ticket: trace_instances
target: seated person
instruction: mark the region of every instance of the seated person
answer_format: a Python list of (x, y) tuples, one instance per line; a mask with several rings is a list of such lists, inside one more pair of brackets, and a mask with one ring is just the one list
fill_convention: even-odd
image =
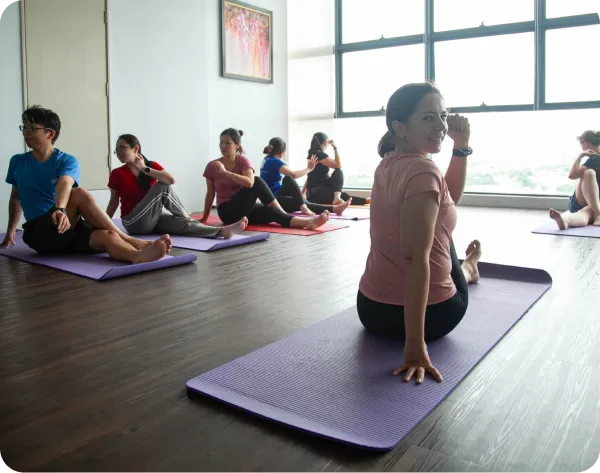
[(314, 156), (310, 159), (306, 168), (298, 171), (293, 171), (289, 169), (284, 161), (283, 161), (287, 147), (285, 141), (281, 138), (276, 137), (271, 139), (268, 146), (263, 151), (266, 155), (261, 166), (260, 177), (264, 180), (271, 190), (273, 194), (281, 205), (284, 211), (291, 213), (299, 211), (306, 215), (310, 215), (321, 214), (326, 210), (342, 216), (344, 210), (351, 204), (351, 199), (343, 203), (334, 206), (330, 205), (314, 204), (305, 200), (296, 179), (306, 175), (312, 171), (316, 165), (316, 157)]
[[(327, 205), (339, 205), (349, 200), (351, 196), (346, 193), (342, 192), (344, 181), (344, 176), (342, 170), (342, 161), (336, 145), (325, 133), (319, 132), (313, 135), (307, 159), (312, 159), (312, 155), (316, 157), (317, 163), (314, 169), (308, 176), (303, 188), (303, 193), (310, 202)], [(360, 197), (352, 197), (353, 201), (355, 205), (366, 205), (370, 200)], [(325, 152), (328, 146), (332, 146), (334, 153), (334, 159), (330, 158)], [(334, 169), (330, 176), (329, 169)]]
[[(441, 382), (442, 377), (429, 358), (426, 343), (449, 334), (461, 321), (467, 311), (468, 301), (468, 284), (479, 281), (478, 264), (481, 254), (480, 243), (475, 240), (468, 246), (464, 263), (460, 263), (451, 239), (457, 221), (456, 202), (460, 202), (465, 184), (467, 157), (472, 151), (469, 147), (470, 127), (466, 118), (457, 115), (449, 116), (439, 90), (429, 82), (404, 85), (392, 95), (386, 109), (387, 134), (379, 143), (379, 152), (382, 159), (375, 172), (371, 208), (371, 246), (357, 296), (357, 308), (360, 319), (367, 330), (375, 334), (405, 341), (403, 364), (392, 373), (396, 375), (405, 372), (406, 382), (415, 376), (417, 383), (422, 383), (426, 372)], [(445, 176), (428, 155), (439, 153), (446, 134), (454, 141), (453, 156)], [(395, 146), (391, 153), (389, 144), (393, 139)]]
[(29, 247), (41, 254), (84, 253), (107, 252), (113, 259), (134, 263), (152, 262), (163, 257), (171, 250), (171, 238), (166, 234), (152, 242), (137, 239), (122, 232), (98, 205), (90, 194), (79, 186), (80, 168), (76, 158), (54, 147), (61, 131), (61, 123), (57, 113), (35, 105), (23, 112), (21, 129), (26, 143), (31, 151), (13, 156), (10, 161), (6, 181), (12, 188), (9, 204), (9, 221), (6, 235), (1, 245), (6, 248), (16, 244), (15, 239), (17, 226), (23, 212), (25, 216), (23, 240)]
[[(561, 231), (570, 227), (583, 227), (589, 225), (600, 226), (600, 131), (587, 130), (578, 139), (582, 151), (575, 160), (569, 174), (569, 179), (578, 180), (577, 188), (569, 201), (569, 210), (562, 214), (554, 209), (550, 209), (550, 217), (555, 220)], [(581, 161), (584, 157), (588, 158), (582, 166)]]
[(111, 171), (108, 186), (111, 190), (111, 196), (106, 212), (112, 218), (121, 201), (121, 217), (123, 225), (129, 234), (138, 234), (165, 233), (198, 237), (221, 237), (228, 239), (244, 230), (247, 224), (247, 218), (243, 218), (234, 224), (223, 227), (208, 226), (191, 218), (172, 187), (175, 182), (174, 177), (158, 163), (149, 161), (141, 152), (141, 144), (134, 135), (124, 134), (118, 138), (115, 153), (124, 166)]
[(321, 215), (308, 218), (290, 216), (284, 211), (265, 182), (259, 177), (254, 175), (254, 171), (250, 162), (244, 155), (241, 140), (243, 132), (230, 128), (222, 132), (220, 138), (220, 149), (222, 157), (208, 163), (203, 174), (206, 179), (207, 189), (203, 216), (200, 221), (206, 223), (216, 194), (218, 216), (224, 224), (231, 224), (238, 221), (244, 217), (248, 218), (250, 224), (261, 225), (276, 223), (284, 227), (300, 228), (315, 230), (327, 222), (329, 217), (329, 212), (325, 211)]

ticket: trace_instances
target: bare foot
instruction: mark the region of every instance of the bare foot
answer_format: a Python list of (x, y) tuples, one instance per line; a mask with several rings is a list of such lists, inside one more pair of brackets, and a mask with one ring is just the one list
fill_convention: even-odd
[(550, 209), (549, 214), (550, 218), (554, 220), (557, 224), (559, 228), (559, 229), (564, 230), (568, 228), (568, 225), (561, 213), (554, 209)]
[(329, 217), (329, 211), (325, 210), (322, 214), (311, 219), (305, 228), (309, 230), (315, 230), (326, 223), (328, 221)]
[(165, 240), (161, 237), (153, 242), (147, 247), (139, 252), (133, 263), (135, 264), (144, 263), (150, 262), (158, 260), (162, 258), (166, 255), (167, 251), (167, 244)]
[(300, 212), (301, 210), (302, 214), (310, 216), (315, 216), (316, 214), (308, 208), (306, 204), (304, 204), (300, 207)]
[(463, 271), (467, 280), (468, 284), (477, 283), (480, 279), (477, 265), (480, 259), (482, 254), (481, 245), (478, 240), (473, 240), (469, 245), (466, 251), (466, 258), (462, 265)]
[(592, 221), (592, 225), (595, 226), (600, 226), (600, 213), (597, 213), (594, 217)]
[(349, 205), (351, 205), (352, 199), (351, 197), (350, 199), (342, 204), (335, 205), (333, 208), (334, 213), (336, 213), (338, 215), (342, 215), (344, 211), (348, 208)]
[(339, 205), (344, 203), (345, 201), (341, 199), (334, 199), (334, 201), (332, 203), (333, 206)]
[(243, 217), (241, 220), (235, 223), (221, 228), (217, 236), (221, 236), (225, 239), (231, 239), (235, 235), (241, 233), (245, 229), (248, 224), (248, 220), (247, 217)]
[(127, 236), (123, 238), (123, 239), (138, 251), (142, 250), (150, 246), (152, 243), (151, 241), (143, 240), (129, 236)]
[(166, 253), (170, 253), (170, 252), (172, 248), (172, 241), (170, 235), (166, 234), (165, 234), (161, 236), (159, 240), (161, 240), (165, 243), (166, 247)]

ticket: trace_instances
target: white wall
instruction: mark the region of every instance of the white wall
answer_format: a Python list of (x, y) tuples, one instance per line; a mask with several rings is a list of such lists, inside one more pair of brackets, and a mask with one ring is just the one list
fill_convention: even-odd
[[(252, 0), (252, 4), (273, 11), (274, 85), (220, 78), (220, 3), (216, 0), (108, 0), (108, 25), (111, 143), (122, 133), (133, 133), (141, 140), (144, 154), (168, 168), (176, 178), (176, 189), (189, 211), (200, 211), (204, 207), (205, 181), (202, 175), (207, 161), (219, 157), (218, 141), (221, 130), (230, 127), (245, 130), (243, 144), (257, 171), (263, 156), (262, 151), (272, 136), (288, 137), (287, 11), (286, 0)], [(0, 141), (4, 150), (0, 160), (0, 171), (5, 174), (10, 156), (25, 149), (18, 127), (23, 107), (21, 70), (19, 2), (15, 2), (4, 12), (0, 26), (0, 98)], [(0, 229), (7, 227), (7, 203), (10, 190), (9, 185), (0, 185)], [(106, 207), (109, 191), (94, 191), (94, 195), (101, 206)], [(113, 155), (113, 167), (121, 165)]]
[(0, 233), (4, 233), (8, 223), (8, 203), (11, 187), (4, 182), (10, 159), (13, 155), (24, 152), (25, 147), (22, 135), (18, 129), (23, 108), (21, 65), (20, 12), (20, 2), (13, 2), (3, 11), (0, 22), (0, 141), (2, 148), (0, 155)]
[(113, 144), (120, 133), (133, 133), (141, 140), (144, 154), (168, 168), (176, 178), (176, 189), (189, 211), (200, 211), (203, 207), (206, 184), (202, 175), (207, 162), (220, 156), (218, 145), (220, 132), (225, 128), (234, 127), (245, 132), (243, 143), (247, 153), (257, 170), (262, 158), (262, 150), (272, 136), (287, 137), (287, 17), (285, 0), (254, 0), (252, 4), (274, 11), (274, 85), (220, 78), (220, 4), (215, 0), (109, 0), (109, 57), (111, 140)]

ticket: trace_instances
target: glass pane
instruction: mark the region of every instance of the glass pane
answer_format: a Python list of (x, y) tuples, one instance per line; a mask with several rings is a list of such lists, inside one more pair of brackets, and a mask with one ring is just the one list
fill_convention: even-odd
[[(598, 109), (532, 112), (481, 113), (468, 115), (472, 131), (470, 144), (475, 152), (469, 160), (466, 188), (467, 192), (546, 195), (571, 195), (577, 182), (568, 179), (568, 173), (574, 160), (581, 151), (576, 137), (597, 123)], [(377, 151), (377, 144), (386, 129), (384, 117), (335, 120), (333, 130), (328, 129), (343, 154), (345, 182), (348, 187), (371, 189), (375, 169), (380, 161)], [(452, 143), (449, 139), (444, 142), (443, 151), (433, 157), (444, 173), (450, 161)], [(551, 139), (538, 139), (534, 137), (551, 137)], [(510, 136), (510, 144), (506, 143)]]
[(310, 58), (296, 59), (288, 61), (288, 113), (291, 118), (329, 115), (333, 117), (335, 109), (335, 66), (333, 54), (329, 56), (319, 56)]
[[(287, 0), (287, 35), (288, 51), (293, 53), (299, 51), (330, 47), (335, 43), (335, 30), (332, 26), (335, 22), (335, 10), (333, 1), (315, 0)], [(307, 25), (310, 25), (310, 34), (307, 34)]]
[(550, 30), (546, 32), (546, 102), (563, 102), (600, 100), (600, 88), (597, 83), (600, 76), (600, 62), (597, 58), (600, 41), (600, 25)]
[[(441, 31), (478, 27), (483, 23), (486, 26), (534, 20), (534, 0), (505, 0), (501, 1), (481, 0), (443, 0), (435, 2), (434, 13), (434, 31)], [(566, 2), (568, 0), (557, 0)]]
[(377, 153), (377, 146), (380, 139), (386, 131), (385, 117), (372, 117), (368, 118), (339, 119), (334, 121), (334, 137), (336, 145), (340, 142), (339, 148), (344, 164), (344, 183), (346, 187), (371, 189), (375, 170), (381, 159)]
[[(581, 151), (576, 137), (589, 128), (597, 121), (598, 110), (588, 109), (586, 110), (572, 110), (524, 112), (482, 113), (468, 115), (472, 131), (470, 144), (475, 152), (470, 160), (465, 191), (472, 192), (512, 194), (553, 195), (571, 195), (577, 183), (567, 177), (574, 160)], [(443, 169), (447, 168), (452, 147), (451, 140), (447, 140), (437, 162)], [(510, 136), (510, 148), (514, 152), (507, 152), (506, 143), (506, 136)], [(534, 137), (552, 137), (547, 139), (538, 139)]]
[(447, 107), (478, 106), (484, 103), (488, 105), (532, 104), (534, 100), (535, 63), (534, 58), (534, 33), (518, 34), (440, 42), (435, 44), (435, 64), (436, 82), (446, 98)]
[(594, 13), (600, 13), (600, 2), (597, 0), (578, 0), (574, 1), (560, 0), (546, 0), (546, 18), (554, 18), (558, 17)]
[(418, 34), (423, 34), (425, 30), (425, 11), (424, 0), (343, 0), (342, 9), (342, 25), (343, 43), (348, 43), (380, 39), (381, 37), (388, 38)]
[(425, 66), (424, 45), (404, 46), (375, 50), (347, 53), (343, 54), (343, 106), (345, 112), (366, 111), (379, 110), (387, 105), (387, 101), (394, 91), (406, 83), (415, 82), (423, 82), (425, 78)]

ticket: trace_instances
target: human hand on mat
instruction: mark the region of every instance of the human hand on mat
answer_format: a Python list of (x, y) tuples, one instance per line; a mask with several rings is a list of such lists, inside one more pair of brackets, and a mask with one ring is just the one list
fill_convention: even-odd
[(448, 130), (448, 135), (454, 142), (454, 146), (457, 148), (464, 148), (468, 147), (470, 136), (470, 125), (467, 118), (456, 114), (448, 116), (447, 120)]
[(53, 223), (57, 226), (58, 234), (62, 234), (69, 230), (71, 226), (70, 222), (67, 215), (60, 210), (56, 210), (56, 211), (52, 213), (52, 219)]
[(404, 350), (404, 362), (401, 367), (394, 370), (392, 374), (396, 376), (406, 371), (404, 379), (406, 382), (410, 381), (415, 374), (417, 384), (422, 384), (426, 372), (430, 374), (437, 382), (442, 382), (443, 378), (439, 372), (432, 364), (428, 354), (427, 347), (424, 341), (420, 342), (411, 342), (407, 341)]
[(10, 246), (12, 246), (16, 245), (15, 237), (16, 233), (13, 229), (13, 231), (8, 231), (5, 236), (0, 246), (4, 248), (10, 248)]

